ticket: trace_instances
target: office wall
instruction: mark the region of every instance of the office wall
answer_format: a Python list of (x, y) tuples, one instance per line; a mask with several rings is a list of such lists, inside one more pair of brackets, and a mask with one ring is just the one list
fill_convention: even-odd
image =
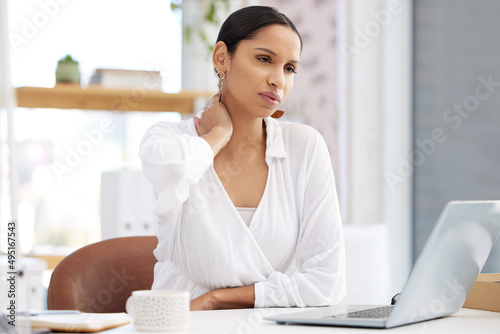
[(336, 74), (335, 64), (337, 54), (335, 21), (336, 9), (336, 0), (310, 1), (270, 0), (260, 0), (259, 4), (277, 8), (291, 19), (297, 27), (303, 40), (303, 49), (301, 57), (301, 64), (296, 77), (294, 89), (283, 105), (283, 109), (286, 113), (284, 117), (310, 125), (319, 131), (327, 142), (335, 172), (337, 168), (337, 125), (336, 98), (335, 94)]
[[(416, 0), (415, 5), (415, 46), (414, 53), (415, 65), (414, 88), (414, 213), (415, 257), (419, 254), (444, 205), (451, 200), (473, 200), (500, 199), (500, 67), (498, 62), (500, 58), (500, 46), (498, 42), (500, 2), (493, 0), (470, 1), (466, 0)], [(483, 271), (500, 272), (500, 246), (498, 244)]]

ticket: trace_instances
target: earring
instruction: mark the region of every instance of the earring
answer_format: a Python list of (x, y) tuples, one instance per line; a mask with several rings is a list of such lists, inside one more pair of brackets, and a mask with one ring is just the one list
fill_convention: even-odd
[(283, 116), (285, 112), (282, 110), (276, 110), (275, 113), (272, 114), (271, 117), (276, 119), (281, 117)]
[(218, 71), (217, 74), (218, 82), (218, 86), (219, 102), (221, 102), (222, 98), (223, 78), (224, 80), (225, 76), (225, 73), (221, 71)]

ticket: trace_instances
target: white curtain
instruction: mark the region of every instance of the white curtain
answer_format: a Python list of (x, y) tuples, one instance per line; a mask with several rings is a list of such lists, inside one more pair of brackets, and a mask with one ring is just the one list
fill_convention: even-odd
[[(13, 110), (16, 105), (14, 90), (11, 83), (9, 55), (9, 46), (7, 16), (7, 0), (0, 0), (0, 127), (2, 131), (1, 141), (0, 158), (1, 165), (0, 170), (0, 177), (2, 180), (0, 190), (0, 210), (8, 207), (4, 204), (8, 199), (10, 213), (6, 214), (0, 212), (0, 217), (2, 217), (2, 224), (5, 216), (9, 220), (13, 220), (17, 221), (18, 215), (17, 188), (18, 184), (17, 171), (17, 158), (14, 133), (13, 130)], [(7, 178), (9, 182), (4, 182)], [(8, 192), (8, 198), (5, 197)]]

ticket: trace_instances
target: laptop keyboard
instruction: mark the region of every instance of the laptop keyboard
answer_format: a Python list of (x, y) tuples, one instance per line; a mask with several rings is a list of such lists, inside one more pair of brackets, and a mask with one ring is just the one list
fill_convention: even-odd
[(347, 313), (347, 317), (350, 318), (384, 318), (388, 317), (393, 307), (392, 305), (387, 305), (389, 306), (386, 306), (370, 309), (352, 312)]

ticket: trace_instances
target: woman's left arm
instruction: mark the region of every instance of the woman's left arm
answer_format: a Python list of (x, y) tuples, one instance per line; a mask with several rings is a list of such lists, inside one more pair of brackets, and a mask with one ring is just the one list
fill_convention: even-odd
[(294, 140), (300, 140), (301, 145), (289, 145), (298, 148), (294, 152), (292, 147), (289, 152), (290, 164), (300, 167), (297, 171), (299, 182), (297, 188), (298, 204), (300, 208), (300, 225), (294, 257), (297, 270), (291, 273), (276, 271), (272, 272), (265, 281), (255, 283), (255, 307), (292, 307), (321, 306), (338, 304), (346, 295), (345, 269), (345, 250), (341, 219), (332, 166), (326, 143), (318, 132), (314, 131), (295, 131)]
[(254, 285), (248, 286), (213, 290), (191, 301), (191, 311), (206, 310), (225, 309), (248, 308), (254, 307), (255, 294), (254, 291)]

